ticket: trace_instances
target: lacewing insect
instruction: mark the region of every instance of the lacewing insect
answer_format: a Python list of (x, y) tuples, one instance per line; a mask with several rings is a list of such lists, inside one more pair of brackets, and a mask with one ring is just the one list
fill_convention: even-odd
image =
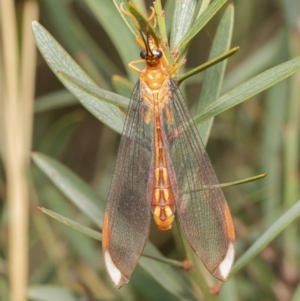
[[(147, 30), (142, 30), (135, 17), (121, 6), (122, 12), (132, 18), (140, 32), (136, 40), (143, 49), (140, 54), (141, 60), (130, 62), (129, 67), (139, 73), (139, 79), (133, 91), (120, 144), (118, 156), (108, 198), (103, 225), (102, 240), (103, 251), (106, 268), (115, 286), (119, 288), (129, 281), (131, 275), (142, 253), (148, 237), (152, 212), (156, 225), (162, 230), (171, 229), (176, 211), (182, 229), (188, 242), (211, 274), (220, 280), (225, 281), (231, 269), (235, 254), (235, 234), (230, 211), (208, 156), (181, 93), (171, 76), (178, 68), (177, 64), (170, 66), (158, 41)], [(149, 24), (155, 17), (155, 12), (152, 7), (152, 13), (145, 23)], [(142, 62), (146, 65), (144, 69), (139, 69), (136, 65)]]

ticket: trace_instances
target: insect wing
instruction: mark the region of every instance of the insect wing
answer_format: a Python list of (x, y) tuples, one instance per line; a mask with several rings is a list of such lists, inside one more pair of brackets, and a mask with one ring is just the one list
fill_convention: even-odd
[(234, 260), (235, 251), (234, 240), (235, 235), (231, 215), (225, 198), (203, 144), (183, 98), (175, 82), (170, 78), (170, 88), (172, 91), (168, 109), (174, 118), (173, 125), (165, 121), (164, 125), (168, 138), (170, 155), (177, 179), (178, 189), (179, 194), (176, 203), (177, 212), (181, 226), (186, 237), (192, 247), (212, 275), (221, 280), (225, 281), (229, 273)]
[(102, 236), (102, 242), (105, 265), (108, 272), (113, 282), (118, 288), (127, 283), (141, 255), (148, 237), (151, 216), (150, 205), (147, 199), (147, 186), (149, 175), (149, 169), (151, 162), (151, 144), (153, 133), (153, 125), (144, 123), (143, 112), (147, 109), (141, 99), (140, 94), (140, 83), (138, 82), (133, 92), (127, 115), (119, 148), (118, 156), (110, 189), (104, 220)]

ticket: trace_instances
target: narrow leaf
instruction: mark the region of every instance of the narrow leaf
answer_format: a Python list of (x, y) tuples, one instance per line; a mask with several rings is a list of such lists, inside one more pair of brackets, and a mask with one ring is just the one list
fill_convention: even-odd
[(100, 201), (100, 197), (82, 180), (75, 174), (62, 164), (59, 162), (45, 155), (38, 153), (33, 153), (32, 158), (34, 162), (49, 178), (57, 187), (65, 195), (84, 213), (97, 225), (102, 228), (103, 217), (103, 213), (105, 208), (105, 203)]
[(171, 49), (175, 48), (175, 47), (189, 31), (189, 29), (195, 18), (194, 13), (196, 7), (197, 1), (195, 0), (179, 0), (181, 1), (176, 1), (175, 9), (174, 11), (172, 27), (171, 29), (170, 44)]
[(72, 9), (72, 3), (59, 0), (43, 0), (41, 4), (41, 14), (46, 13), (47, 24), (51, 24), (51, 28), (58, 40), (63, 41), (65, 49), (69, 52), (72, 57), (77, 57), (82, 63), (85, 70), (91, 70), (89, 63), (94, 64), (94, 66), (97, 71), (94, 73), (97, 78), (97, 82), (100, 83), (102, 87), (107, 87), (109, 78), (114, 74), (122, 72), (120, 66), (117, 66), (112, 57), (106, 54), (101, 48), (92, 36), (91, 32), (84, 26), (78, 17), (74, 9)]
[(101, 233), (94, 230), (78, 223), (62, 215), (48, 209), (41, 207), (38, 208), (42, 211), (42, 212), (68, 226), (92, 238), (97, 240), (101, 241), (102, 239)]
[(209, 119), (244, 101), (249, 98), (263, 91), (293, 74), (294, 73), (300, 70), (300, 56), (281, 64), (262, 73), (245, 82), (236, 88), (233, 89), (222, 96), (215, 101), (214, 104), (206, 108), (204, 112), (194, 118), (194, 122), (197, 124)]
[(239, 49), (239, 47), (235, 47), (214, 58), (210, 59), (205, 63), (183, 74), (178, 78), (177, 83), (179, 85), (185, 80), (190, 77), (204, 71), (209, 68), (223, 61), (236, 53)]
[(139, 34), (138, 29), (137, 29), (135, 24), (131, 17), (124, 15), (120, 8), (122, 3), (123, 3), (126, 9), (126, 5), (128, 4), (124, 4), (128, 1), (120, 0), (112, 0), (116, 8), (130, 30), (134, 36), (137, 36)]
[(240, 270), (247, 264), (257, 255), (273, 240), (277, 237), (280, 232), (281, 232), (292, 222), (300, 215), (300, 200), (289, 209), (278, 219), (276, 221), (265, 233), (261, 235), (259, 239), (256, 240), (253, 244), (236, 262), (231, 272), (230, 276), (232, 276)]
[[(161, 254), (152, 244), (148, 242), (144, 251), (147, 255), (141, 257), (138, 264), (146, 271), (159, 283), (168, 291), (175, 296), (180, 297), (180, 300), (186, 300), (188, 301), (197, 300), (193, 294), (192, 295), (192, 290), (188, 290), (187, 284), (184, 283), (184, 279), (170, 265), (174, 265), (176, 263), (171, 260), (165, 259)], [(101, 240), (101, 234), (85, 226), (71, 220), (61, 215), (50, 210), (44, 208), (40, 208), (41, 211), (50, 216), (70, 227), (88, 236), (97, 240)], [(176, 262), (177, 267), (180, 265)], [(163, 277), (164, 281), (160, 282)], [(152, 257), (151, 259), (148, 257)]]
[[(94, 85), (94, 83), (65, 51), (58, 43), (48, 32), (48, 31), (37, 22), (33, 20), (32, 24), (32, 28), (36, 43), (39, 49), (49, 66), (56, 75), (58, 71), (64, 72), (84, 82)], [(58, 77), (66, 87), (68, 89), (73, 93), (86, 108), (100, 120), (108, 126), (120, 133), (122, 132), (125, 117), (121, 110), (114, 106), (98, 100), (84, 91), (72, 85), (67, 81), (61, 77)]]
[(267, 174), (265, 173), (263, 174), (262, 174), (255, 176), (240, 180), (232, 182), (220, 184), (220, 185), (222, 188), (238, 185), (243, 184), (254, 181), (261, 179), (267, 176)]
[(179, 43), (175, 47), (179, 53), (179, 57), (182, 58), (182, 52), (184, 55), (185, 51), (184, 50), (186, 49), (193, 38), (208, 22), (218, 11), (226, 1), (227, 0), (216, 0), (212, 2), (212, 3), (195, 21), (188, 32)]
[[(142, 256), (139, 262), (140, 266), (144, 268), (154, 279), (168, 291), (175, 296), (180, 300), (184, 300), (188, 301), (199, 300), (193, 294), (193, 290), (189, 286), (180, 273), (177, 273), (175, 269), (168, 265)], [(146, 253), (156, 257), (160, 257), (162, 256), (158, 250), (148, 242), (144, 251)]]
[[(51, 210), (47, 209), (43, 207), (39, 207), (40, 210), (44, 213), (71, 228), (88, 236), (99, 241), (102, 241), (102, 234), (90, 228), (76, 222), (66, 217)], [(148, 254), (143, 253), (142, 256), (167, 264), (177, 267), (182, 268), (185, 266), (183, 262), (171, 259), (166, 258), (161, 255), (156, 255), (156, 256)]]
[[(206, 107), (210, 105), (218, 98), (220, 93), (224, 75), (227, 61), (222, 61), (222, 62), (210, 68), (205, 72), (202, 86), (200, 98), (196, 109), (196, 113), (203, 112)], [(209, 61), (216, 57), (220, 56), (229, 49), (231, 42), (233, 28), (234, 14), (234, 8), (231, 3), (227, 8), (222, 17), (219, 24), (212, 46), (209, 56)], [(204, 144), (206, 145), (213, 122), (213, 118), (204, 122), (197, 126), (200, 136)]]
[(202, 11), (205, 11), (208, 6), (210, 2), (210, 0), (202, 0), (202, 1), (199, 12), (197, 18), (204, 12)]
[[(118, 53), (122, 59), (122, 61), (126, 64), (136, 59), (139, 54), (139, 49), (138, 45), (134, 41), (134, 39), (131, 33), (132, 32), (134, 35), (134, 37), (139, 33), (134, 23), (130, 17), (125, 15), (121, 12), (120, 7), (121, 2), (126, 2), (128, 1), (114, 0), (115, 1), (107, 0), (101, 0), (101, 2), (106, 2), (100, 4), (98, 0), (85, 0), (85, 2), (89, 7), (92, 12), (103, 27), (113, 43)], [(136, 72), (128, 69), (128, 73), (132, 81), (136, 81)], [(128, 25), (131, 31), (130, 32), (127, 28)], [(124, 20), (127, 25), (124, 25)]]
[[(102, 101), (118, 106), (127, 108), (129, 104), (129, 99), (127, 98), (117, 94), (100, 88), (95, 85), (90, 84), (82, 81), (70, 75), (60, 71), (58, 73), (60, 77), (64, 78), (67, 81), (72, 85), (80, 89), (88, 94), (93, 97), (97, 98)], [(125, 114), (124, 117), (122, 118), (125, 118)]]

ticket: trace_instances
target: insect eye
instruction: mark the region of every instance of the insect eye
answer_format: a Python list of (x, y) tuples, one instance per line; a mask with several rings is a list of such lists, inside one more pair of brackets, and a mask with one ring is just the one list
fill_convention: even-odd
[(147, 58), (146, 57), (146, 51), (144, 50), (143, 49), (140, 53), (140, 57), (143, 59)]
[(153, 53), (157, 58), (161, 58), (162, 56), (162, 51), (158, 49), (154, 50), (153, 49)]

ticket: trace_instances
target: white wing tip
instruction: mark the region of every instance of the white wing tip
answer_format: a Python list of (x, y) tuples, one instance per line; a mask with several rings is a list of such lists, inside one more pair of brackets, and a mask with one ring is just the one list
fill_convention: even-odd
[(233, 243), (231, 242), (228, 247), (227, 252), (223, 260), (219, 265), (215, 273), (214, 273), (217, 278), (223, 281), (225, 281), (228, 276), (231, 269), (232, 265), (234, 261), (235, 253), (235, 248)]
[(117, 267), (114, 263), (107, 249), (104, 252), (104, 258), (107, 270), (114, 284), (117, 288), (121, 288), (124, 284), (128, 283), (129, 279), (127, 279)]

